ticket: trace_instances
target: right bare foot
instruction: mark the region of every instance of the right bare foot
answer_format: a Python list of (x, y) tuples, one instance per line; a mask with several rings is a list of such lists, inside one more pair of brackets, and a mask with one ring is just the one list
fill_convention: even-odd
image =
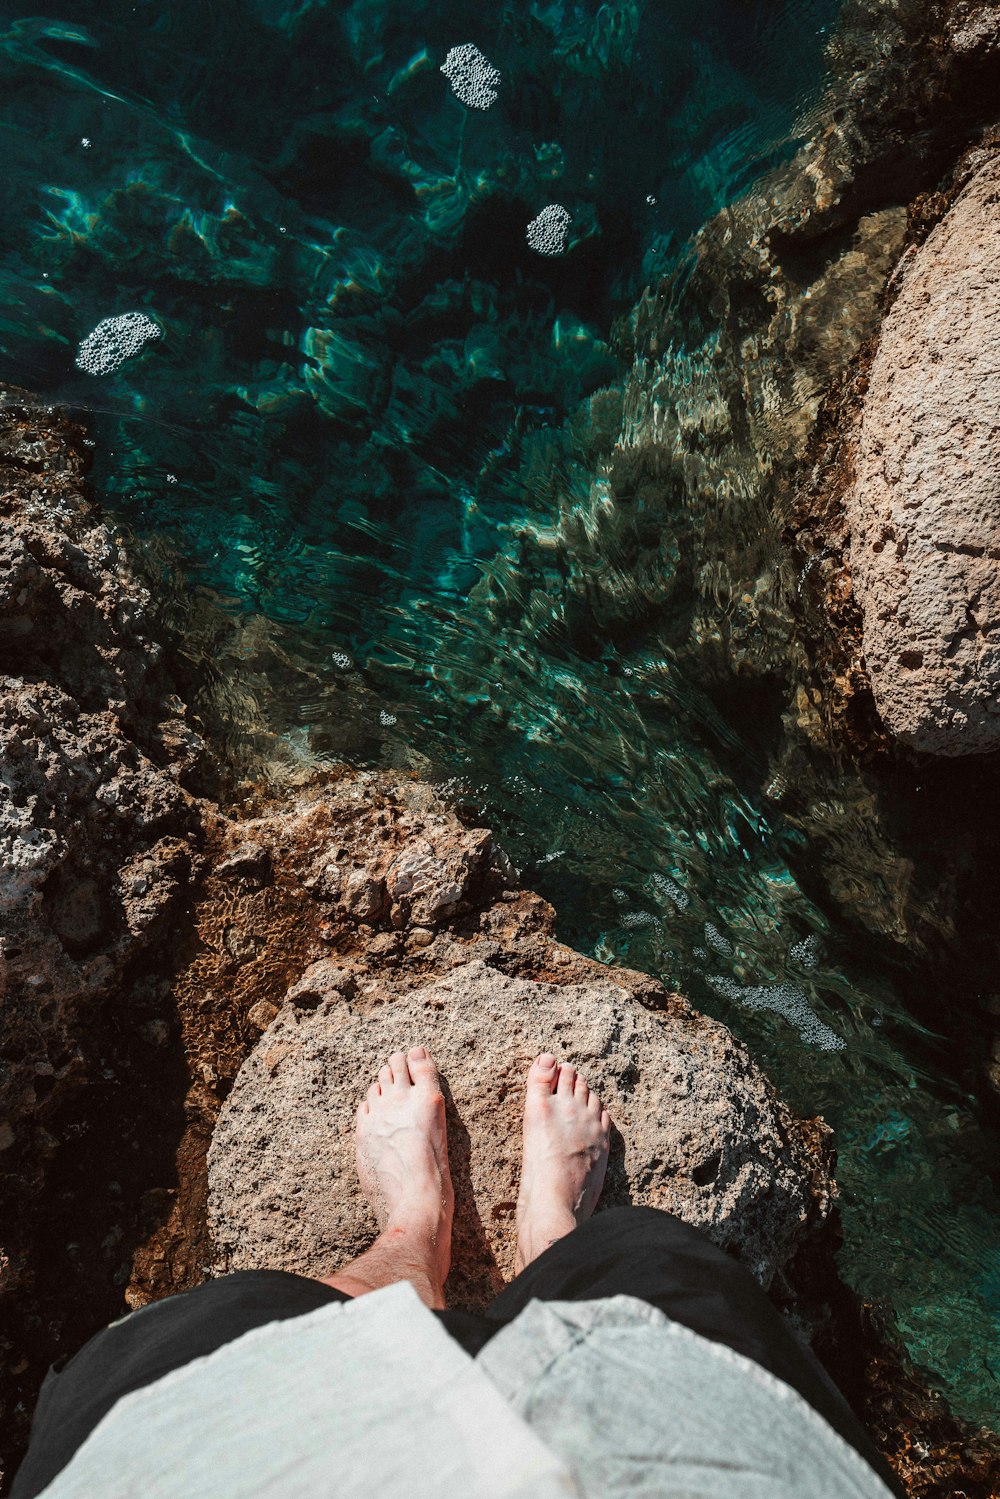
[(564, 1236), (592, 1214), (603, 1186), (609, 1151), (610, 1119), (599, 1098), (571, 1064), (558, 1065), (555, 1056), (545, 1052), (536, 1059), (528, 1073), (524, 1119), (522, 1172), (517, 1207), (517, 1271), (522, 1270), (555, 1240)]
[(419, 1045), (407, 1053), (393, 1052), (358, 1109), (356, 1137), (358, 1173), (362, 1188), (377, 1218), (385, 1245), (397, 1241), (401, 1253), (405, 1250), (426, 1266), (430, 1281), (440, 1291), (449, 1269), (454, 1197), (448, 1163), (444, 1102), (437, 1068), (427, 1049)]

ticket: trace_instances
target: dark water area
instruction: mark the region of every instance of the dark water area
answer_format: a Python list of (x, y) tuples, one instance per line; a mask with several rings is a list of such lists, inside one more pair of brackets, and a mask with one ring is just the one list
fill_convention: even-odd
[[(1000, 1423), (1000, 1224), (993, 1184), (997, 1143), (971, 1091), (979, 1024), (926, 991), (949, 973), (966, 1000), (988, 987), (998, 952), (989, 933), (970, 951), (985, 846), (976, 826), (995, 822), (994, 769), (857, 768), (792, 742), (783, 675), (739, 677), (689, 648), (696, 555), (665, 538), (662, 567), (677, 581), (665, 605), (614, 549), (567, 548), (565, 517), (601, 509), (601, 463), (619, 436), (626, 360), (616, 327), (649, 283), (673, 274), (683, 300), (685, 247), (698, 228), (796, 150), (821, 95), (835, 0), (714, 0), (497, 6), (261, 0), (64, 4), (28, 17), (1, 3), (0, 375), (86, 413), (93, 432), (96, 485), (117, 518), (180, 561), (192, 601), (191, 654), (199, 652), (194, 600), (209, 591), (239, 623), (244, 658), (264, 673), (288, 760), (407, 767), (441, 783), (494, 825), (527, 881), (558, 905), (561, 935), (591, 953), (659, 973), (743, 1037), (796, 1109), (825, 1115), (837, 1130), (845, 1237), (841, 1271), (861, 1294), (889, 1302), (908, 1348), (966, 1417)], [(144, 312), (160, 335), (112, 372), (93, 376), (74, 364), (80, 344), (105, 318)], [(463, 106), (440, 71), (450, 47), (474, 41), (501, 75), (497, 101), (485, 111)], [(565, 254), (546, 258), (529, 248), (525, 226), (553, 202), (572, 215)], [(773, 565), (777, 541), (734, 515), (728, 545)], [(701, 400), (695, 350), (676, 351), (677, 402)], [(589, 603), (591, 586), (631, 593), (627, 627)]]

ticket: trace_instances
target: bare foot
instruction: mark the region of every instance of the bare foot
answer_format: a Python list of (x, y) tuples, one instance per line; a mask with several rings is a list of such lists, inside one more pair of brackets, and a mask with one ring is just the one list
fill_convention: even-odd
[[(358, 1109), (356, 1136), (357, 1166), (361, 1186), (383, 1232), (379, 1244), (396, 1250), (400, 1258), (416, 1265), (439, 1294), (434, 1298), (444, 1304), (441, 1293), (449, 1268), (454, 1197), (447, 1156), (445, 1108), (437, 1067), (426, 1048), (417, 1045), (406, 1054), (392, 1053)], [(407, 1274), (395, 1278), (416, 1278)]]
[(571, 1064), (558, 1065), (553, 1055), (545, 1052), (536, 1059), (528, 1073), (524, 1119), (522, 1172), (517, 1208), (518, 1245), (516, 1267), (519, 1272), (557, 1239), (565, 1235), (592, 1214), (603, 1186), (609, 1151), (610, 1119), (599, 1098)]

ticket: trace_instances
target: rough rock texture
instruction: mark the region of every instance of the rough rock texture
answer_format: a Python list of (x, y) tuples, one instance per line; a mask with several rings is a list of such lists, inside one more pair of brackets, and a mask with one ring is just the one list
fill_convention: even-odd
[[(119, 542), (83, 492), (85, 452), (78, 427), (7, 388), (0, 392), (0, 1302), (0, 1358), (10, 1354), (17, 1295), (29, 1296), (39, 1273), (43, 1214), (53, 1205), (44, 1188), (62, 1142), (58, 1111), (73, 1092), (102, 1081), (102, 1062), (86, 1052), (108, 1003), (134, 983), (132, 1010), (137, 1031), (144, 1017), (139, 970), (182, 907), (198, 852), (200, 809), (182, 783), (202, 750), (163, 671), (162, 648), (147, 634), (146, 596), (133, 577)], [(48, 1325), (58, 1329), (59, 1314), (49, 1306)]]
[(520, 1171), (520, 1127), (525, 1073), (535, 1055), (546, 1048), (579, 1065), (600, 1092), (617, 1129), (603, 1206), (632, 1202), (664, 1208), (705, 1229), (767, 1283), (798, 1247), (815, 1214), (808, 1160), (792, 1121), (747, 1053), (722, 1026), (693, 1015), (654, 1016), (613, 980), (559, 986), (511, 978), (480, 961), (458, 967), (447, 977), (400, 995), (385, 981), (360, 994), (345, 972), (298, 984), (242, 1069), (218, 1121), (209, 1158), (210, 1224), (224, 1263), (231, 1268), (274, 1267), (319, 1274), (331, 1272), (368, 1246), (378, 1230), (355, 1179), (353, 1128), (357, 1103), (385, 1055), (420, 1041), (430, 1046), (445, 1079), (457, 1197), (455, 1253), (448, 1294), (453, 1305), (482, 1305), (513, 1275), (515, 1203)]
[(162, 648), (146, 634), (144, 592), (134, 581), (116, 539), (81, 492), (84, 460), (79, 431), (53, 413), (22, 408), (16, 392), (7, 391), (0, 409), (0, 756), (0, 970), (3, 1005), (0, 1038), (0, 1135), (12, 1166), (23, 1120), (40, 1121), (39, 1105), (73, 1069), (80, 1018), (120, 979), (126, 963), (163, 923), (188, 880), (199, 821), (197, 806), (181, 782), (202, 749), (161, 669)]
[(863, 618), (865, 656), (879, 713), (894, 735), (917, 750), (953, 755), (988, 751), (1000, 743), (1000, 452), (997, 422), (1000, 409), (1000, 148), (978, 153), (970, 178), (941, 222), (903, 264), (899, 292), (882, 328), (862, 418), (855, 483), (848, 500), (853, 581)]

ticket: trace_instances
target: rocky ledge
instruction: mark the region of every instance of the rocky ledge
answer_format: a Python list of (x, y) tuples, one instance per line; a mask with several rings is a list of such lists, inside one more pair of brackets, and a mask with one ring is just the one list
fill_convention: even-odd
[(523, 889), (487, 828), (464, 825), (428, 786), (404, 777), (348, 771), (315, 775), (281, 788), (244, 786), (240, 805), (222, 809), (212, 797), (207, 752), (169, 678), (146, 592), (129, 563), (129, 545), (105, 523), (83, 489), (86, 447), (79, 428), (8, 390), (0, 407), (0, 592), (3, 878), (0, 1163), (5, 1424), (16, 1452), (44, 1368), (119, 1311), (193, 1284), (229, 1263), (316, 1269), (355, 1252), (375, 1231), (349, 1169), (352, 1112), (375, 1067), (397, 1039), (424, 1040), (440, 1054), (448, 1085), (452, 1147), (465, 1219), (453, 1293), (475, 1303), (510, 1274), (520, 1086), (530, 1055), (548, 1045), (585, 1066), (613, 1109), (618, 1129), (607, 1200), (655, 1202), (702, 1226), (787, 1301), (789, 1265), (827, 1224), (834, 1192), (826, 1126), (792, 1118), (741, 1044), (646, 975), (601, 966), (556, 941), (552, 907)]
[[(486, 829), (463, 829), (423, 785), (363, 774), (331, 788), (303, 810), (256, 820), (244, 829), (277, 878), (290, 878), (288, 849), (300, 849), (294, 882), (312, 890), (312, 914), (334, 924), (315, 937), (317, 957), (281, 998), (281, 1007), (241, 1070), (218, 1121), (209, 1157), (210, 1224), (218, 1258), (225, 1269), (262, 1265), (325, 1274), (365, 1248), (378, 1231), (355, 1178), (353, 1128), (357, 1103), (380, 1058), (419, 1041), (431, 1046), (445, 1080), (457, 1198), (455, 1257), (448, 1292), (458, 1305), (482, 1305), (513, 1275), (513, 1213), (519, 1173), (524, 1076), (535, 1054), (548, 1048), (582, 1067), (607, 1104), (617, 1131), (603, 1205), (631, 1201), (663, 1207), (704, 1229), (769, 1285), (828, 1214), (831, 1195), (822, 1123), (793, 1121), (743, 1047), (724, 1028), (641, 974), (600, 966), (554, 940), (552, 907), (518, 888)], [(229, 876), (236, 927), (249, 933), (253, 899), (235, 871)]]
[(116, 538), (83, 491), (86, 452), (82, 431), (53, 413), (35, 411), (22, 393), (6, 390), (0, 402), (0, 995), (0, 1185), (4, 1198), (0, 1277), (6, 1293), (33, 1279), (33, 1226), (48, 1161), (59, 1148), (50, 1118), (69, 1090), (94, 1084), (94, 1075), (80, 1045), (111, 993), (148, 982), (143, 970), (176, 919), (197, 860), (201, 814), (184, 781), (203, 750), (163, 670), (163, 647), (149, 634), (146, 596)]

